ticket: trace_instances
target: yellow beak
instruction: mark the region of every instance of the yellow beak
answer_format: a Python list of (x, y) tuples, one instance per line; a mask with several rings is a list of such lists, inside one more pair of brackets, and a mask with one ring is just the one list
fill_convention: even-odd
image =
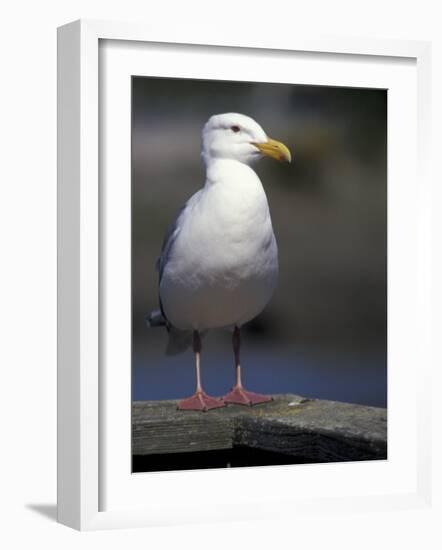
[(258, 143), (254, 142), (253, 145), (259, 149), (262, 154), (277, 160), (282, 161), (291, 162), (291, 154), (289, 149), (283, 143), (273, 139), (268, 138), (267, 142), (262, 143)]

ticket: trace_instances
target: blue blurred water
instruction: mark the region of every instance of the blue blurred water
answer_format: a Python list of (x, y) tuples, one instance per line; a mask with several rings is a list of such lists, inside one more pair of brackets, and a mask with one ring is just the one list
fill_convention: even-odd
[[(373, 353), (344, 352), (340, 351), (319, 353), (308, 350), (282, 354), (275, 349), (254, 346), (249, 350), (245, 347), (242, 356), (243, 383), (247, 389), (264, 393), (295, 393), (306, 397), (327, 399), (383, 407), (387, 407), (387, 393), (386, 360), (385, 355)], [(190, 350), (179, 356), (167, 357), (158, 349), (148, 353), (135, 355), (133, 366), (133, 400), (153, 400), (176, 399), (191, 395), (195, 390), (194, 362), (193, 355)], [(233, 358), (228, 347), (226, 349), (206, 350), (202, 357), (202, 376), (204, 389), (211, 395), (222, 395), (230, 389), (234, 382)]]

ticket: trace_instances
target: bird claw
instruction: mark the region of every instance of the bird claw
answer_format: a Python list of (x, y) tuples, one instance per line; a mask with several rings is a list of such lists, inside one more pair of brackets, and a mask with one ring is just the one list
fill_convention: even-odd
[(205, 412), (211, 409), (223, 407), (226, 406), (222, 398), (214, 398), (208, 395), (203, 391), (197, 391), (194, 395), (188, 398), (182, 400), (178, 403), (177, 408), (179, 410), (192, 410)]
[(231, 404), (248, 405), (250, 406), (261, 403), (269, 402), (273, 400), (273, 397), (248, 391), (241, 387), (235, 386), (230, 392), (223, 397), (223, 401), (227, 404)]

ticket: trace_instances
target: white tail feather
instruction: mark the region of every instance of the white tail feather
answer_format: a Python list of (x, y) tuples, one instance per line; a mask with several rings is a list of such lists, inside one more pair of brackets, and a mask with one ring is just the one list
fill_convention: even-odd
[(193, 338), (193, 331), (182, 331), (171, 327), (168, 332), (168, 340), (166, 350), (166, 355), (177, 355), (185, 351), (192, 346)]
[(145, 316), (145, 321), (148, 328), (166, 327), (168, 331), (168, 340), (165, 352), (168, 355), (176, 355), (183, 352), (192, 346), (193, 339), (193, 335), (192, 331), (182, 331), (170, 326), (160, 310), (155, 310)]

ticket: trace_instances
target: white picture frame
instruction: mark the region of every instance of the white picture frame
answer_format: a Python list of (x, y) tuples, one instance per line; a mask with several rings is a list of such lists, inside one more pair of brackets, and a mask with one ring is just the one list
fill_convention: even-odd
[[(430, 330), (430, 229), (427, 217), (431, 199), (428, 167), (430, 104), (430, 44), (425, 42), (374, 40), (340, 37), (280, 37), (277, 43), (268, 44), (261, 38), (245, 41), (239, 36), (233, 39), (208, 39), (204, 34), (187, 36), (185, 31), (167, 36), (143, 25), (95, 21), (76, 21), (60, 28), (58, 32), (58, 360), (58, 522), (81, 530), (158, 525), (172, 523), (261, 517), (268, 514), (279, 515), (341, 509), (352, 509), (356, 506), (363, 510), (398, 507), (425, 506), (429, 501), (431, 492), (429, 415), (431, 405), (428, 398), (430, 391), (429, 371), (432, 360), (425, 360)], [(294, 499), (281, 495), (280, 499), (250, 503), (249, 508), (232, 506), (229, 511), (222, 507), (209, 511), (203, 503), (190, 514), (182, 507), (153, 506), (139, 507), (122, 504), (109, 510), (102, 510), (100, 485), (103, 481), (101, 454), (103, 450), (101, 424), (100, 385), (101, 277), (99, 212), (101, 207), (99, 166), (100, 144), (99, 48), (101, 40), (126, 41), (128, 45), (142, 42), (174, 45), (176, 49), (193, 46), (210, 48), (227, 48), (234, 55), (248, 48), (265, 52), (306, 52), (322, 55), (410, 59), (416, 64), (417, 98), (416, 154), (419, 186), (416, 223), (411, 230), (415, 232), (417, 269), (412, 293), (415, 307), (417, 344), (424, 358), (419, 367), (419, 378), (414, 387), (417, 405), (413, 412), (416, 429), (415, 483), (400, 490), (353, 496), (350, 488), (346, 495), (312, 491), (312, 498)], [(192, 475), (192, 483), (202, 483), (202, 478), (188, 472), (172, 473), (175, 483)], [(164, 479), (156, 475), (153, 492), (146, 499), (151, 501)], [(343, 469), (338, 467), (325, 473), (338, 481)], [(215, 472), (204, 472), (204, 482), (215, 476)], [(278, 469), (278, 479), (282, 481), (287, 469)]]

